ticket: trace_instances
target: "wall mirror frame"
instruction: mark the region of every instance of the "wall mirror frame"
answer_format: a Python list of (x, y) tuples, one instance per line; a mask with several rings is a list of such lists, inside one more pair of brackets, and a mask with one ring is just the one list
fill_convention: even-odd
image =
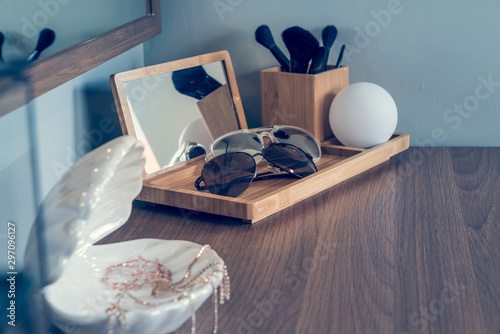
[[(151, 142), (151, 128), (144, 129), (138, 120), (141, 115), (134, 111), (132, 93), (136, 84), (147, 86), (156, 82), (164, 82), (171, 86), (176, 86), (172, 82), (174, 73), (179, 73), (183, 71), (213, 66), (218, 67), (218, 63), (223, 66), (219, 68), (225, 80), (221, 89), (228, 90), (227, 97), (228, 103), (224, 104), (225, 108), (218, 114), (213, 116), (218, 123), (226, 124), (230, 123), (234, 126), (226, 131), (220, 132), (214, 137), (212, 129), (206, 122), (206, 117), (202, 118), (213, 138), (220, 134), (239, 129), (246, 129), (247, 125), (239, 92), (231, 60), (228, 52), (224, 50), (206, 54), (123, 72), (112, 75), (110, 81), (122, 129), (124, 135), (130, 135), (140, 139), (147, 139)], [(167, 108), (173, 104), (173, 96), (169, 95), (170, 91), (166, 85), (155, 85), (161, 94), (167, 95), (167, 99), (159, 103), (153, 103), (152, 107), (141, 112), (156, 121), (156, 125), (162, 133), (170, 131), (168, 126), (172, 127), (174, 122), (164, 121), (160, 122), (158, 113), (164, 113), (160, 116), (180, 118), (186, 110)], [(162, 151), (167, 143), (162, 137), (159, 145), (152, 149), (149, 143), (145, 143), (146, 167), (143, 174), (145, 181), (154, 179), (183, 164), (167, 165), (160, 163), (157, 168), (148, 170), (148, 160), (158, 160), (158, 146)], [(186, 97), (190, 100), (197, 100), (190, 97)], [(177, 139), (174, 139), (175, 144), (177, 147)], [(175, 91), (176, 95), (182, 95)], [(198, 157), (192, 160), (200, 160)], [(214, 93), (220, 91), (215, 89)], [(202, 117), (201, 112), (198, 117)]]
[(14, 92), (3, 98), (0, 102), (0, 117), (24, 105), (28, 101), (40, 96), (51, 90), (132, 48), (161, 33), (160, 0), (145, 0), (146, 15), (140, 18), (94, 37), (86, 41), (79, 43), (60, 51), (42, 58), (25, 67), (0, 78), (0, 90), (6, 91), (16, 77), (21, 77), (31, 84), (31, 90), (28, 97), (21, 92)]

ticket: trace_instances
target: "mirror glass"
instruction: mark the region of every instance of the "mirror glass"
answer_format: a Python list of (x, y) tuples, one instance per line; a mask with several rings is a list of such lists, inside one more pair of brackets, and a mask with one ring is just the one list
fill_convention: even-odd
[[(147, 174), (159, 171), (204, 154), (208, 149), (213, 139), (226, 132), (237, 130), (239, 126), (223, 60), (210, 63), (183, 68), (178, 70), (155, 74), (154, 68), (149, 70), (150, 75), (123, 83), (132, 125), (136, 136), (145, 145), (146, 165), (145, 170)], [(148, 67), (143, 70), (148, 72)]]
[[(22, 0), (10, 1), (0, 0), (0, 31), (4, 37), (2, 52), (3, 58), (7, 63), (27, 59), (37, 47), (48, 46), (45, 50), (40, 53), (41, 58), (81, 42), (86, 41), (100, 34), (147, 15), (147, 9), (144, 1), (132, 0), (87, 0), (83, 1), (63, 0)], [(45, 29), (51, 29), (55, 34), (55, 40), (53, 35), (40, 33)], [(42, 40), (38, 41), (40, 35)]]

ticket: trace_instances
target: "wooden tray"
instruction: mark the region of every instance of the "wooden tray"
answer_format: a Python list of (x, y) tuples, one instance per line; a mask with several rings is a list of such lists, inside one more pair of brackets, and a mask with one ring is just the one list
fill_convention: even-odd
[[(322, 142), (322, 158), (317, 162), (318, 172), (303, 179), (272, 179), (253, 182), (243, 194), (236, 198), (211, 194), (207, 192), (199, 192), (194, 186), (195, 179), (200, 175), (201, 169), (205, 162), (204, 157), (200, 157), (186, 162), (154, 175), (149, 175), (137, 199), (149, 202), (232, 217), (241, 219), (246, 222), (254, 223), (273, 214), (380, 164), (409, 147), (409, 134), (395, 133), (389, 141), (369, 149), (361, 149), (342, 146), (335, 138), (328, 139)], [(267, 164), (259, 167), (266, 168)]]

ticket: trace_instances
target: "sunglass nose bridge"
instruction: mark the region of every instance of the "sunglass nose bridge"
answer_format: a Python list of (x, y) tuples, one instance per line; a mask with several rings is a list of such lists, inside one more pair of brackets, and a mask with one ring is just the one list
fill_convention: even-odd
[(265, 147), (271, 143), (275, 143), (278, 142), (277, 140), (271, 132), (262, 132), (258, 134), (259, 138)]

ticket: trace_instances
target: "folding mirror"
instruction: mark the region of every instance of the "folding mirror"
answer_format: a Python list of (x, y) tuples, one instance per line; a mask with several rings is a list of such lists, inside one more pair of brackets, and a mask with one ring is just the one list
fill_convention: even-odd
[(247, 127), (231, 61), (227, 50), (212, 53), (137, 69), (116, 74), (111, 77), (111, 84), (123, 133), (134, 136), (144, 144), (146, 159), (145, 173), (146, 177), (154, 175), (178, 164), (204, 154), (208, 149), (212, 140), (225, 133)]

